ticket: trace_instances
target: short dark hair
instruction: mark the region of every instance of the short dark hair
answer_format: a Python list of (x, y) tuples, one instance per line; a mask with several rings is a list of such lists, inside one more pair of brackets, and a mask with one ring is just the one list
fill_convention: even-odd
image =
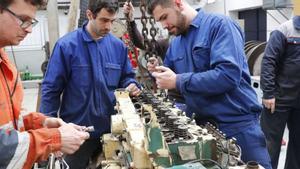
[(148, 0), (147, 5), (147, 12), (151, 15), (153, 14), (153, 10), (159, 5), (163, 7), (171, 7), (173, 4), (172, 0)]
[(88, 9), (92, 12), (94, 16), (98, 16), (97, 15), (101, 10), (101, 9), (105, 8), (109, 13), (115, 13), (117, 12), (119, 7), (118, 0), (89, 0), (89, 2)]
[[(46, 4), (48, 0), (23, 0), (26, 2), (31, 4), (35, 6), (42, 6)], [(2, 9), (6, 8), (15, 1), (17, 0), (1, 0), (0, 3), (0, 9)]]

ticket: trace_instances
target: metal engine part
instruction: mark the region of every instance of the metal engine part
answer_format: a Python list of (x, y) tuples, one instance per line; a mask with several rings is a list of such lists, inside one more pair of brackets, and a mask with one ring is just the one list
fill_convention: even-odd
[(224, 134), (209, 123), (204, 126), (200, 126), (196, 125), (195, 121), (187, 117), (184, 112), (174, 106), (174, 104), (166, 99), (164, 94), (154, 95), (149, 91), (144, 90), (141, 96), (130, 98), (127, 91), (120, 89), (115, 91), (115, 95), (117, 100), (116, 109), (118, 113), (112, 116), (111, 133), (103, 135), (103, 145), (104, 155), (106, 160), (102, 162), (102, 167), (112, 166), (117, 166), (122, 168), (153, 169), (160, 169), (164, 168), (173, 169), (197, 168), (204, 169), (220, 168), (225, 169), (245, 169), (246, 165), (240, 160), (241, 154), (240, 148), (236, 143), (236, 139), (227, 139)]

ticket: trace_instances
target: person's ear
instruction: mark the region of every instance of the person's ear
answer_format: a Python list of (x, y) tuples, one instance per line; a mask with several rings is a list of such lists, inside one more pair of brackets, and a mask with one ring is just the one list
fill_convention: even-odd
[(89, 9), (87, 10), (86, 11), (86, 15), (88, 20), (93, 20), (94, 19), (94, 15)]
[(175, 0), (175, 6), (182, 10), (183, 8), (182, 9), (183, 4), (182, 0)]

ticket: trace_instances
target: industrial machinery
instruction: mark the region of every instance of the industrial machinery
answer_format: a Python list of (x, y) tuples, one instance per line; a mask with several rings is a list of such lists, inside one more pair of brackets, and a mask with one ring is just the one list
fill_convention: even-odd
[[(116, 109), (118, 113), (112, 116), (111, 123), (111, 133), (103, 135), (102, 139), (103, 143), (103, 150), (105, 158), (102, 162), (102, 167), (112, 169), (125, 169), (129, 168), (146, 169), (161, 169), (165, 168), (174, 169), (183, 169), (188, 168), (193, 169), (215, 169), (219, 168), (226, 169), (246, 169), (247, 167), (240, 159), (241, 153), (240, 149), (235, 139), (227, 139), (224, 134), (209, 123), (204, 126), (197, 126), (193, 120), (184, 115), (186, 113), (175, 107), (173, 103), (167, 100), (163, 92), (157, 95), (153, 95), (150, 91), (144, 91), (140, 96), (131, 98), (128, 91), (119, 89), (115, 91), (117, 102)], [(259, 168), (258, 163), (252, 162), (254, 168)]]

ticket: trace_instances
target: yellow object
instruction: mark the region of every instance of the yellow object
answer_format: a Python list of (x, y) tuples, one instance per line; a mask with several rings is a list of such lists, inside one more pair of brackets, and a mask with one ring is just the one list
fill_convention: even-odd
[(103, 137), (103, 143), (104, 141), (103, 149), (105, 156), (106, 159), (110, 160), (114, 159), (114, 158), (117, 154), (116, 155), (116, 150), (119, 150), (120, 146), (120, 142), (119, 142), (118, 138), (115, 137), (111, 134), (104, 134)]
[(300, 0), (293, 0), (294, 7), (293, 12), (294, 10), (294, 15), (296, 15), (300, 16)]
[(120, 115), (113, 115), (115, 116), (111, 116), (111, 133), (116, 134), (123, 134), (124, 130), (123, 132), (124, 129), (122, 116)]

